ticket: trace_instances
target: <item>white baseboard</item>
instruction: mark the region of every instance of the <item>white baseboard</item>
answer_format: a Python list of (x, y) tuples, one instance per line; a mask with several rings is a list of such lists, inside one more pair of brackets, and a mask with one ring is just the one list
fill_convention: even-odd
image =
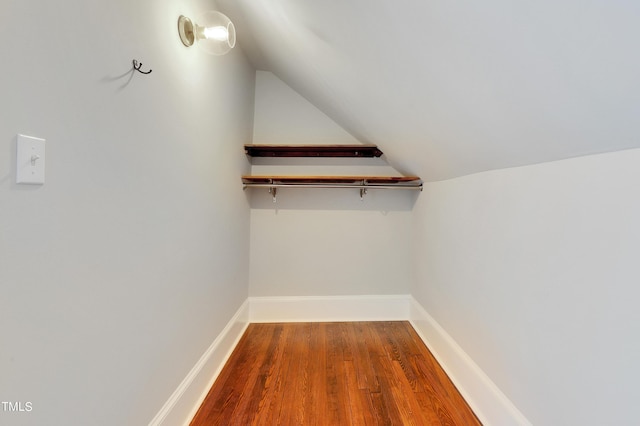
[(206, 396), (209, 390), (249, 324), (249, 304), (246, 300), (233, 317), (192, 369), (154, 418), (150, 421), (149, 426), (165, 426), (188, 425)]
[(188, 425), (250, 322), (307, 322), (409, 320), (417, 332), (484, 425), (509, 426), (514, 425), (523, 426), (531, 424), (524, 416), (460, 347), (411, 295), (392, 295), (366, 296), (291, 297), (250, 297), (241, 307), (149, 424), (149, 426), (163, 426)]
[(498, 425), (519, 426), (532, 425), (527, 419), (453, 339), (427, 312), (415, 299), (411, 298), (410, 321), (415, 329), (449, 377), (453, 382), (479, 419), (485, 426)]
[(260, 322), (320, 322), (345, 321), (408, 320), (411, 295), (363, 295), (361, 296), (319, 296), (297, 297), (249, 297), (250, 311), (250, 321), (255, 323)]

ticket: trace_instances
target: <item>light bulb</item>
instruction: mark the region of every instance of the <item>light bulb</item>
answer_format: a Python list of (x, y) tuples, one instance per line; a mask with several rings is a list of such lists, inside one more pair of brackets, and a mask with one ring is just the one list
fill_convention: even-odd
[(195, 23), (185, 16), (180, 16), (178, 23), (179, 34), (182, 41), (186, 46), (191, 46), (195, 44), (208, 53), (216, 55), (224, 55), (235, 46), (236, 39), (234, 26), (227, 16), (217, 11), (208, 11), (197, 18)]
[(229, 41), (229, 32), (227, 28), (222, 26), (213, 27), (205, 28), (203, 32), (204, 38), (209, 39), (220, 41)]

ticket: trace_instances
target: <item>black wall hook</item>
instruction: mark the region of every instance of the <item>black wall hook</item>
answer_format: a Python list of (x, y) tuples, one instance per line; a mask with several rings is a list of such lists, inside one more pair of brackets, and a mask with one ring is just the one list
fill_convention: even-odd
[(149, 74), (152, 72), (151, 68), (149, 71), (145, 71), (147, 72), (141, 70), (142, 64), (143, 63), (138, 63), (138, 61), (134, 59), (133, 62), (133, 66), (135, 70), (143, 74)]

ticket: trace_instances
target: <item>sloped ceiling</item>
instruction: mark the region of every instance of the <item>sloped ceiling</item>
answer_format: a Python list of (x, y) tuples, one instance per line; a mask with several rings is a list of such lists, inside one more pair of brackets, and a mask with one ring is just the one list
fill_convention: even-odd
[(271, 71), (361, 141), (380, 145), (392, 164), (406, 173), (419, 174), (426, 180), (438, 180), (493, 169), (536, 163), (601, 152), (640, 147), (640, 2), (629, 0), (560, 0), (467, 2), (446, 0), (218, 0), (219, 6), (236, 23), (239, 43), (258, 69)]

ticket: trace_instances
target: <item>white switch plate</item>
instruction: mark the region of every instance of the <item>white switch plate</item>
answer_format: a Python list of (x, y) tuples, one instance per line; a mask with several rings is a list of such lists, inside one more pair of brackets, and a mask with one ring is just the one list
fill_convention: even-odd
[(17, 158), (16, 183), (21, 184), (44, 184), (45, 180), (45, 139), (22, 135), (17, 135)]

